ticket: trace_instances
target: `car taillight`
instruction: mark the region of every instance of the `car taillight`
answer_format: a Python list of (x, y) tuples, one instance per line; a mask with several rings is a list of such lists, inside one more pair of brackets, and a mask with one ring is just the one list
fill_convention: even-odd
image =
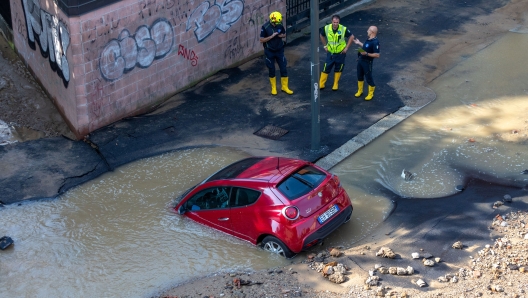
[(340, 180), (337, 175), (333, 175), (333, 177), (332, 177), (334, 181), (335, 185), (336, 183), (337, 188), (341, 188), (342, 186)]
[(282, 211), (283, 216), (290, 220), (296, 220), (299, 216), (300, 214), (298, 208), (294, 206), (290, 206), (283, 208)]

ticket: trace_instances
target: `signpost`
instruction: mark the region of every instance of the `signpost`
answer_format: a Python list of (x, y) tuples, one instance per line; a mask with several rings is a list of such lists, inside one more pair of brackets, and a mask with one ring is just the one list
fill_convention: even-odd
[(319, 0), (310, 0), (311, 44), (311, 100), (312, 122), (311, 150), (320, 150), (320, 104), (319, 81), (319, 77), (320, 73), (319, 68), (319, 12)]

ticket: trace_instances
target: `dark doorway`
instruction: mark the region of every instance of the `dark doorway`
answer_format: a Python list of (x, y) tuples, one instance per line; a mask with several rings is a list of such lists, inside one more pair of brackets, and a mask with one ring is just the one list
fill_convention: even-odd
[[(10, 0), (2, 0), (4, 1), (0, 1), (0, 14), (3, 19), (10, 30), (12, 30), (12, 22), (10, 6)], [(1, 19), (0, 22), (2, 21)]]

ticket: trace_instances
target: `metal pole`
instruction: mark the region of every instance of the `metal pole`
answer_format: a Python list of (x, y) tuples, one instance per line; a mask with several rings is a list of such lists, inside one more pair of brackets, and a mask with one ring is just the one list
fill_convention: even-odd
[(319, 0), (310, 0), (311, 44), (311, 100), (312, 122), (311, 150), (320, 150), (320, 104), (319, 81), (319, 54), (318, 56), (319, 48)]

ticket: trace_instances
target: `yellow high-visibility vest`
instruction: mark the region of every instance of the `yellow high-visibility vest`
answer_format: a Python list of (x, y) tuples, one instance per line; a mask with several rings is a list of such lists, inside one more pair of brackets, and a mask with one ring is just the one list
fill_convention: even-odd
[(340, 24), (336, 33), (334, 33), (332, 28), (332, 24), (329, 24), (325, 26), (325, 32), (327, 39), (327, 48), (329, 52), (334, 53), (340, 53), (346, 46), (345, 37), (346, 27)]

